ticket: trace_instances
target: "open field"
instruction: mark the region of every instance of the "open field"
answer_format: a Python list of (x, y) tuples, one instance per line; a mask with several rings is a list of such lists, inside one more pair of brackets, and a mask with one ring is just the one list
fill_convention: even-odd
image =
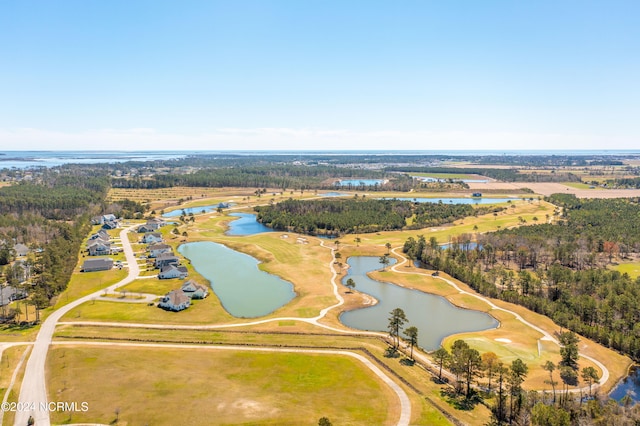
[[(86, 401), (90, 407), (86, 413), (54, 413), (51, 420), (56, 423), (75, 422), (112, 423), (116, 418), (115, 410), (119, 409), (118, 421), (130, 424), (199, 424), (204, 419), (214, 419), (216, 424), (241, 423), (291, 425), (316, 424), (319, 418), (325, 416), (336, 424), (392, 424), (397, 417), (397, 399), (384, 384), (372, 377), (358, 361), (342, 356), (283, 353), (261, 353), (215, 350), (128, 348), (65, 347), (54, 347), (48, 358), (48, 371), (56, 371), (48, 377), (50, 400), (73, 401)], [(179, 414), (179, 422), (171, 413)]]
[[(31, 348), (26, 346), (15, 346), (6, 348), (1, 352), (2, 356), (0, 360), (0, 401), (2, 401), (5, 397), (8, 403), (16, 403), (18, 400), (18, 395), (24, 373), (25, 362), (17, 373), (15, 382), (9, 394), (6, 394), (7, 388), (18, 365), (26, 350), (31, 350)], [(0, 414), (0, 425), (14, 425), (15, 412), (3, 410)]]
[(452, 179), (459, 180), (463, 179), (484, 180), (490, 180), (492, 179), (479, 175), (475, 174), (455, 173), (429, 173), (427, 172), (423, 173), (417, 172), (415, 173), (408, 173), (412, 175), (412, 176), (429, 177), (441, 179)]
[(609, 267), (610, 269), (618, 271), (622, 273), (626, 273), (632, 278), (636, 278), (640, 277), (640, 262), (629, 262), (627, 263), (620, 263), (616, 265), (610, 265)]
[(592, 189), (580, 189), (568, 186), (561, 183), (540, 183), (518, 182), (513, 183), (501, 182), (490, 182), (486, 183), (469, 183), (469, 188), (482, 192), (483, 189), (500, 190), (510, 190), (524, 188), (529, 188), (537, 194), (548, 196), (554, 193), (560, 193), (573, 194), (579, 198), (623, 198), (636, 197), (640, 196), (640, 190), (634, 189), (604, 189), (600, 188)]

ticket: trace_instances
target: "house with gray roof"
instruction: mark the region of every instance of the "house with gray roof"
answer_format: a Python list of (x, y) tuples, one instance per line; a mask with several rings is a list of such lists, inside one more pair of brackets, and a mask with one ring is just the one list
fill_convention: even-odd
[(28, 295), (24, 291), (19, 289), (12, 286), (4, 286), (0, 285), (0, 306), (5, 306), (16, 300), (24, 299)]
[(148, 249), (150, 253), (148, 257), (155, 258), (162, 254), (167, 253), (173, 254), (171, 246), (168, 245), (163, 243), (154, 243), (156, 244), (149, 245)]
[(13, 249), (17, 257), (22, 257), (27, 256), (27, 255), (30, 251), (30, 249), (24, 244), (19, 243), (14, 245)]
[(152, 243), (158, 243), (163, 242), (162, 234), (158, 232), (148, 232), (150, 233), (145, 233), (145, 234), (142, 239), (143, 243), (149, 244)]
[(98, 239), (96, 240), (90, 241), (87, 247), (88, 252), (90, 256), (94, 256), (105, 255), (111, 254), (111, 242)]
[(182, 290), (178, 289), (177, 290), (173, 290), (165, 295), (161, 300), (158, 305), (161, 308), (172, 311), (180, 311), (186, 309), (190, 306), (191, 300)]
[(207, 297), (209, 293), (207, 287), (200, 284), (192, 280), (187, 280), (180, 289), (187, 294), (190, 298), (195, 299), (203, 299)]
[(158, 279), (162, 279), (185, 278), (188, 274), (187, 268), (183, 266), (178, 266), (174, 264), (169, 264), (161, 268), (161, 272), (158, 275)]
[(110, 258), (100, 258), (96, 259), (89, 259), (84, 262), (82, 266), (82, 272), (89, 272), (109, 270), (113, 268), (113, 260)]
[(172, 253), (164, 253), (156, 257), (155, 260), (154, 264), (155, 268), (159, 268), (161, 269), (163, 267), (171, 264), (178, 265), (180, 261), (180, 259)]

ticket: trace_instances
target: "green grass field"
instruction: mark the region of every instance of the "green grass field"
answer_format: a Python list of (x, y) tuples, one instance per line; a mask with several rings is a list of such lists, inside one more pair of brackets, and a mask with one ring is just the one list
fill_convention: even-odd
[(133, 348), (59, 347), (51, 349), (47, 360), (48, 374), (49, 399), (55, 401), (85, 401), (90, 409), (85, 413), (52, 413), (52, 423), (84, 422), (111, 424), (117, 419), (122, 424), (151, 424), (155, 425), (206, 424), (316, 425), (320, 417), (326, 416), (335, 424), (365, 425), (378, 424), (392, 424), (398, 417), (396, 397), (358, 361), (345, 356), (280, 353), (262, 353), (214, 350)]
[(622, 273), (626, 273), (632, 278), (638, 278), (640, 275), (640, 262), (630, 262), (628, 263), (621, 263), (617, 265), (613, 265), (609, 266), (610, 269), (618, 271)]

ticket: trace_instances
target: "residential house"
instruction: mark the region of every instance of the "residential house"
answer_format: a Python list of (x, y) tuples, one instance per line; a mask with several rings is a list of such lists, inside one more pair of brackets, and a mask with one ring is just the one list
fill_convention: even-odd
[(27, 255), (30, 251), (30, 249), (25, 245), (20, 243), (14, 245), (13, 249), (17, 257), (22, 257), (27, 256)]
[(103, 216), (95, 216), (91, 218), (91, 224), (94, 225), (102, 225), (104, 222)]
[(22, 290), (12, 286), (4, 286), (0, 285), (0, 306), (5, 306), (16, 300), (19, 300), (23, 299), (27, 296), (26, 292)]
[(185, 278), (188, 274), (187, 268), (183, 266), (178, 266), (174, 264), (169, 264), (161, 268), (161, 272), (158, 274), (158, 278), (162, 279)]
[(102, 216), (103, 220), (103, 222), (112, 222), (117, 221), (117, 219), (115, 215), (113, 214), (107, 214)]
[(149, 244), (152, 243), (159, 243), (163, 242), (162, 234), (158, 232), (148, 232), (150, 233), (145, 233), (145, 234), (142, 239), (143, 243)]
[(207, 287), (197, 283), (192, 280), (187, 280), (183, 285), (181, 289), (184, 292), (192, 299), (205, 299), (208, 295), (208, 291)]
[(113, 260), (110, 258), (100, 258), (98, 259), (90, 259), (85, 261), (82, 266), (82, 272), (88, 272), (109, 270), (113, 267)]
[(166, 223), (163, 219), (157, 218), (152, 218), (147, 220), (146, 225), (148, 227), (154, 230), (156, 230), (166, 225)]
[(145, 224), (144, 225), (140, 225), (137, 229), (137, 232), (140, 233), (149, 233), (154, 231), (155, 229)]
[(111, 237), (107, 231), (103, 229), (101, 229), (96, 233), (94, 234), (89, 237), (89, 240), (101, 239), (105, 241), (109, 241)]
[(111, 254), (112, 250), (111, 249), (111, 242), (102, 240), (101, 239), (97, 239), (89, 242), (87, 247), (89, 255), (92, 256), (106, 255)]
[(164, 253), (156, 257), (154, 264), (155, 268), (157, 268), (161, 269), (165, 266), (170, 265), (172, 264), (177, 266), (179, 263), (180, 259), (171, 253)]
[(117, 229), (119, 225), (120, 224), (116, 221), (107, 221), (109, 222), (105, 222), (102, 226), (103, 229)]
[(168, 245), (163, 243), (154, 243), (156, 244), (149, 245), (148, 249), (150, 253), (148, 257), (155, 258), (164, 253), (169, 253), (173, 254), (171, 246)]
[(177, 289), (178, 290), (173, 290), (165, 295), (161, 300), (158, 305), (160, 307), (167, 310), (174, 311), (180, 311), (185, 309), (189, 307), (191, 302), (190, 298), (181, 290)]

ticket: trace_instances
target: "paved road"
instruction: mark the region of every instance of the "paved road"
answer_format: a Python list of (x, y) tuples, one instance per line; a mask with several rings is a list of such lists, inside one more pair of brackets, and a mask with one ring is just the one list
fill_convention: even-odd
[[(64, 306), (50, 314), (42, 324), (27, 364), (19, 396), (19, 402), (24, 406), (33, 406), (34, 410), (17, 412), (14, 425), (19, 426), (26, 426), (30, 415), (34, 417), (36, 426), (50, 426), (50, 419), (48, 411), (40, 410), (41, 404), (45, 407), (48, 400), (45, 379), (45, 366), (47, 353), (57, 324), (61, 317), (74, 308), (99, 296), (103, 293), (105, 289), (101, 290), (80, 298)], [(120, 231), (120, 236), (127, 261), (129, 265), (129, 272), (126, 278), (108, 288), (107, 292), (113, 292), (116, 288), (129, 283), (136, 279), (139, 273), (139, 269), (130, 243), (126, 234), (137, 225), (133, 225)]]

